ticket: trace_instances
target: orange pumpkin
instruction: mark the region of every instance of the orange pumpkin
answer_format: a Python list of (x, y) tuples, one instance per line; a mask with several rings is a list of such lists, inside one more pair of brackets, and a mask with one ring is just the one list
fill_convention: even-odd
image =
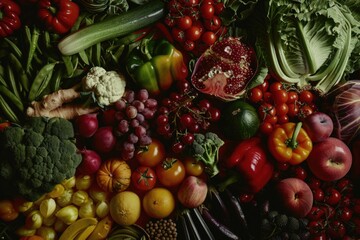
[(112, 158), (105, 161), (100, 167), (97, 172), (96, 179), (99, 187), (105, 191), (110, 192), (121, 192), (125, 190), (129, 187), (131, 180), (131, 169), (129, 165), (124, 161), (116, 158)]

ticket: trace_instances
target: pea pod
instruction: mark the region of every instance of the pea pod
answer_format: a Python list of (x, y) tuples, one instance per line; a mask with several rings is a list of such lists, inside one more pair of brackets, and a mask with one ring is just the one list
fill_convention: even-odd
[(93, 61), (95, 66), (101, 66), (101, 45), (102, 44), (98, 43), (93, 46), (93, 54), (92, 59)]
[(27, 59), (26, 66), (26, 71), (29, 72), (31, 65), (32, 60), (34, 56), (36, 50), (38, 46), (38, 42), (40, 34), (39, 30), (35, 27), (34, 28), (32, 32), (30, 46)]
[(31, 86), (28, 97), (29, 101), (32, 101), (39, 97), (41, 93), (45, 90), (49, 83), (51, 79), (53, 71), (55, 66), (58, 62), (54, 62), (56, 63), (50, 63), (42, 67), (36, 76)]
[(79, 52), (79, 55), (82, 61), (87, 65), (89, 65), (89, 60), (87, 54), (86, 55), (85, 50), (83, 50)]
[(0, 109), (3, 111), (1, 111), (4, 115), (5, 118), (11, 122), (16, 123), (20, 122), (17, 116), (12, 109), (1, 95), (0, 96)]
[[(71, 77), (75, 69), (72, 62), (71, 58), (73, 57), (69, 56), (64, 56), (63, 54), (62, 58), (66, 71), (67, 76)], [(75, 56), (76, 58), (78, 57), (76, 56)]]
[(55, 69), (51, 79), (50, 86), (51, 91), (54, 92), (60, 89), (60, 86), (63, 74), (63, 66), (59, 66), (61, 67)]
[(19, 111), (23, 112), (24, 110), (24, 106), (20, 98), (19, 98), (14, 94), (10, 91), (9, 90), (9, 89), (4, 86), (0, 85), (0, 94), (4, 97), (5, 97), (18, 108)]

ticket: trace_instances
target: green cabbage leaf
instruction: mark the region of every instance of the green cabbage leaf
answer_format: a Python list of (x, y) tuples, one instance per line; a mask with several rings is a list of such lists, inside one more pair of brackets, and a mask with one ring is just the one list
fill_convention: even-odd
[[(266, 29), (261, 38), (259, 38), (265, 60), (271, 72), (279, 79), (286, 82), (296, 84), (301, 88), (312, 86), (322, 94), (327, 93), (331, 88), (342, 80), (349, 74), (359, 69), (360, 57), (360, 23), (357, 16), (353, 14), (348, 6), (337, 1), (329, 0), (269, 0), (265, 7), (266, 21)], [(353, 9), (356, 5), (355, 1), (342, 1), (345, 2), (351, 2)], [(360, 7), (360, 1), (356, 6)]]

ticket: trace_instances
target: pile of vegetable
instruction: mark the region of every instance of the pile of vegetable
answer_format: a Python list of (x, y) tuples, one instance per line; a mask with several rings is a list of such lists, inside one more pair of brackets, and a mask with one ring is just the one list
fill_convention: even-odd
[(360, 101), (360, 4), (352, 0), (290, 1), (184, 0), (1, 0), (0, 8), (0, 239), (62, 240), (75, 239), (192, 239), (360, 239), (360, 234)]

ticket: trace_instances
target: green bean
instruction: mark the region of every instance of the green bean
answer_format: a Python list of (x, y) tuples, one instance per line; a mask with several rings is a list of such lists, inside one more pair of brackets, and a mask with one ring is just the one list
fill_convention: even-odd
[(51, 79), (53, 71), (54, 68), (57, 63), (57, 62), (53, 63), (50, 63), (42, 67), (36, 76), (31, 86), (28, 97), (29, 101), (32, 101), (39, 97), (40, 95), (45, 89), (48, 85)]
[(9, 61), (10, 63), (13, 67), (18, 77), (23, 88), (26, 92), (28, 92), (30, 86), (28, 77), (20, 61), (14, 54), (10, 54), (9, 57)]
[(16, 44), (7, 38), (5, 38), (3, 39), (7, 42), (11, 49), (13, 54), (19, 59), (23, 58), (22, 57), (22, 53), (21, 51)]
[(18, 84), (17, 84), (16, 80), (14, 76), (14, 73), (9, 63), (6, 68), (7, 72), (7, 85), (8, 85), (10, 90), (18, 97), (20, 97)]
[(75, 55), (73, 55), (72, 62), (72, 64), (74, 68), (71, 76), (73, 76), (73, 75), (77, 68), (79, 63), (79, 58)]
[(1, 84), (6, 87), (8, 87), (8, 85), (2, 75), (0, 75), (0, 84)]
[(15, 113), (2, 96), (0, 94), (0, 107), (2, 111), (2, 112), (5, 116), (10, 122), (17, 123), (20, 121)]
[(32, 61), (34, 57), (35, 50), (36, 50), (38, 46), (38, 42), (40, 34), (39, 29), (38, 31), (37, 27), (34, 27), (30, 42), (30, 46), (27, 59), (26, 66), (26, 71), (29, 72)]
[(69, 78), (72, 74), (74, 70), (74, 68), (73, 64), (71, 60), (71, 56), (67, 56), (63, 55), (62, 58), (63, 62), (65, 66), (67, 76), (69, 76)]
[(44, 31), (43, 37), (44, 43), (45, 48), (47, 49), (51, 48), (52, 44), (51, 46), (51, 40), (50, 35), (48, 31)]
[(0, 94), (6, 97), (11, 102), (22, 112), (24, 111), (24, 106), (20, 98), (19, 98), (10, 91), (9, 89), (2, 85), (0, 85)]
[(98, 43), (93, 46), (93, 54), (94, 52), (92, 59), (94, 63), (95, 66), (100, 66), (101, 64), (101, 43)]

